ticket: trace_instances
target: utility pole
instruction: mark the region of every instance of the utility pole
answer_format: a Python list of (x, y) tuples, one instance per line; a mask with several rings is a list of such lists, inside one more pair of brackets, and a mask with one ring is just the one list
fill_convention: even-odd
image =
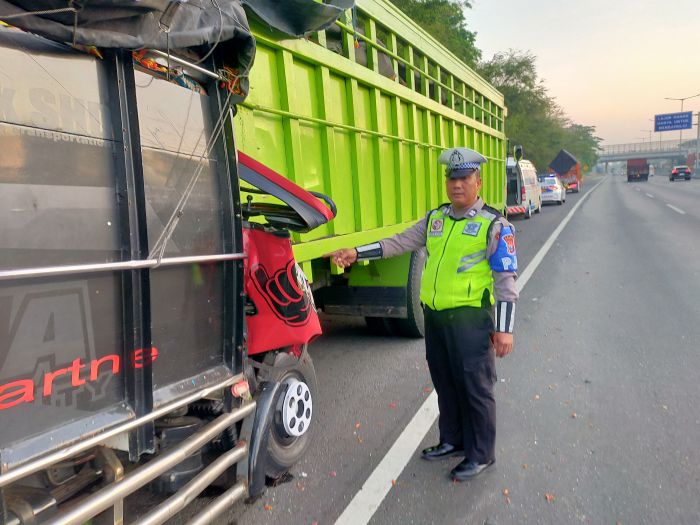
[[(674, 100), (678, 101), (678, 99), (681, 103), (681, 107), (680, 112), (682, 113), (683, 111), (684, 101), (690, 99), (700, 96), (700, 93), (694, 95), (686, 97), (678, 98), (673, 98), (665, 97), (666, 100)], [(679, 150), (680, 152), (682, 141), (682, 135), (683, 131), (682, 128), (679, 132)], [(692, 117), (691, 119), (691, 124), (692, 122)]]

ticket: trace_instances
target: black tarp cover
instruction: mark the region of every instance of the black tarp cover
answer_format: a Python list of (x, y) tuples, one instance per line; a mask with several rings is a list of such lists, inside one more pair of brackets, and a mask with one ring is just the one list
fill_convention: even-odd
[(353, 7), (355, 0), (328, 0), (324, 3), (320, 3), (313, 0), (243, 0), (243, 4), (270, 26), (291, 36), (300, 37), (305, 36), (312, 32), (318, 31), (327, 28), (337, 20), (344, 11)]
[(550, 163), (549, 167), (555, 172), (560, 175), (564, 175), (576, 165), (579, 161), (573, 155), (564, 149), (562, 149), (557, 155), (554, 160)]
[(311, 0), (29, 0), (0, 0), (0, 19), (14, 26), (55, 41), (107, 48), (141, 49), (146, 48), (167, 51), (206, 45), (222, 45), (227, 59), (242, 78), (242, 90), (247, 93), (247, 74), (252, 66), (255, 54), (255, 40), (251, 33), (243, 4), (270, 26), (291, 36), (302, 36), (329, 26), (347, 9), (354, 4), (353, 0), (328, 0), (327, 4)]

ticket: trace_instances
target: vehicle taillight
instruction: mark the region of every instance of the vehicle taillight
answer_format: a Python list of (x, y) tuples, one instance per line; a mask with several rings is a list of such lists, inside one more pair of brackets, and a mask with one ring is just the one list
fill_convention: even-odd
[(521, 202), (524, 202), (526, 199), (526, 190), (524, 186), (522, 187), (521, 188)]
[(552, 186), (548, 186), (548, 189), (552, 191), (554, 191), (558, 189), (556, 185), (550, 185)]
[(673, 169), (672, 172), (672, 174), (677, 174), (678, 172), (678, 170), (677, 169)]

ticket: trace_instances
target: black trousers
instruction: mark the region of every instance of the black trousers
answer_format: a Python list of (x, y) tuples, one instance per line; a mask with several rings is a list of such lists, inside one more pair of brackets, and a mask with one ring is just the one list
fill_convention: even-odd
[(462, 307), (453, 309), (435, 311), (425, 308), (425, 331), (426, 353), (430, 374), (438, 396), (440, 441), (456, 446), (463, 445), (466, 458), (481, 464), (495, 460), (496, 409), (493, 387), (496, 380), (495, 357), (489, 338), (494, 329), (494, 325), (489, 308)]

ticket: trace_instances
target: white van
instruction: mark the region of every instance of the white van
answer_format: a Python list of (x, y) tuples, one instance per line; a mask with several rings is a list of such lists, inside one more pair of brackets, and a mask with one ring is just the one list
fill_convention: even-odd
[(527, 220), (531, 217), (532, 213), (540, 213), (542, 204), (541, 191), (536, 170), (533, 164), (529, 161), (524, 159), (516, 162), (514, 158), (508, 157), (506, 162), (507, 176), (507, 215), (510, 216), (522, 214)]

